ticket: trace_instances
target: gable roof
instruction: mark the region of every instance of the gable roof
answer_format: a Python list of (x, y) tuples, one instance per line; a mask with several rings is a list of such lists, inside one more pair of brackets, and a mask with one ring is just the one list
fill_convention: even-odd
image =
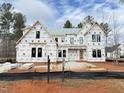
[(43, 25), (38, 21), (36, 21), (33, 25), (33, 26), (27, 29), (23, 29), (25, 30), (29, 30), (16, 42), (16, 45), (19, 44), (20, 41), (33, 29), (37, 24), (41, 25), (42, 28), (51, 36), (51, 35)]
[[(23, 30), (27, 30), (26, 33), (15, 43), (17, 44), (29, 33), (32, 29), (33, 28), (38, 24), (40, 24), (43, 29), (49, 34), (52, 39), (53, 37), (51, 36), (62, 35), (69, 35), (67, 34), (72, 35), (77, 35), (81, 30), (82, 29), (84, 28), (65, 28), (55, 29), (51, 30), (51, 28), (49, 32), (39, 21), (37, 21), (33, 24), (34, 25), (28, 28), (23, 29)], [(83, 35), (87, 35), (89, 31), (90, 31), (95, 24), (99, 26), (102, 30), (104, 33), (104, 31), (100, 25), (96, 22), (92, 21), (94, 22), (87, 22), (90, 23), (91, 27), (90, 30), (89, 28), (87, 32), (86, 30), (86, 33)], [(84, 24), (86, 23), (85, 21)]]
[(96, 25), (105, 33), (104, 29), (96, 22), (95, 22), (91, 24), (91, 28), (87, 31), (86, 32), (84, 35), (86, 35), (90, 32), (94, 25)]
[[(75, 35), (79, 34), (79, 33), (83, 28), (84, 27), (80, 28), (62, 28), (58, 29), (60, 28), (50, 30), (52, 29), (49, 30), (51, 31), (49, 31), (51, 35), (56, 36), (57, 35), (61, 35), (59, 36), (64, 35), (71, 34)], [(87, 22), (92, 26), (83, 34), (86, 35), (87, 35), (89, 31), (93, 28), (94, 25), (97, 25), (99, 28), (100, 26), (100, 28), (104, 33), (104, 31), (100, 25), (96, 22)], [(86, 23), (85, 21), (84, 24)]]

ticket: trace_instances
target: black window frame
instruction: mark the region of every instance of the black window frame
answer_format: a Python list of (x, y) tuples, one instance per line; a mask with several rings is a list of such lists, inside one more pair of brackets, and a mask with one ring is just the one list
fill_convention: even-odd
[(92, 52), (92, 57), (95, 58), (97, 57), (97, 54), (96, 49), (93, 49)]
[(92, 36), (92, 42), (96, 42), (96, 35), (94, 33)]
[(36, 39), (39, 39), (40, 37), (40, 31), (36, 31)]
[(42, 48), (38, 48), (37, 56), (40, 57), (42, 57)]
[(31, 57), (36, 57), (36, 48), (32, 48), (31, 53)]
[(101, 42), (101, 37), (98, 33), (97, 36), (97, 42)]
[(56, 36), (55, 41), (58, 42), (58, 38)]
[(66, 50), (63, 50), (63, 57), (66, 57)]
[(62, 57), (62, 51), (60, 50), (58, 50), (58, 57)]
[(101, 58), (101, 50), (99, 49), (98, 48), (97, 53), (98, 58)]

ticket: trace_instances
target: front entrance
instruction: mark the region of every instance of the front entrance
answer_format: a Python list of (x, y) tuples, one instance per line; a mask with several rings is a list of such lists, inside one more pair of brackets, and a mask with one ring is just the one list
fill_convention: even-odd
[(80, 60), (83, 60), (83, 50), (80, 50)]

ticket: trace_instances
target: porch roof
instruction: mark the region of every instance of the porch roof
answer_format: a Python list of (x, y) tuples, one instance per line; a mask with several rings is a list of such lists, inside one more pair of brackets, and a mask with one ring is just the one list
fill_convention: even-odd
[(65, 47), (69, 49), (86, 49), (86, 45), (58, 45), (58, 47)]

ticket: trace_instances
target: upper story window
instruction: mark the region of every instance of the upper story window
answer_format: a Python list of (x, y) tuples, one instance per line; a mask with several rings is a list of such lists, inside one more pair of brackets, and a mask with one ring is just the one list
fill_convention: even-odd
[(61, 42), (65, 42), (65, 38), (63, 36), (61, 39)]
[(70, 39), (70, 44), (74, 44), (74, 38), (72, 36)]
[(92, 42), (96, 42), (96, 35), (92, 35)]
[(79, 37), (79, 43), (82, 44), (83, 44), (83, 37)]
[(99, 34), (97, 34), (97, 42), (101, 42), (101, 38)]
[(100, 34), (94, 35), (96, 34), (92, 35), (92, 42), (101, 42), (101, 38)]
[(36, 31), (36, 38), (39, 39), (40, 37), (40, 31)]
[(58, 38), (55, 38), (55, 41), (58, 42)]

